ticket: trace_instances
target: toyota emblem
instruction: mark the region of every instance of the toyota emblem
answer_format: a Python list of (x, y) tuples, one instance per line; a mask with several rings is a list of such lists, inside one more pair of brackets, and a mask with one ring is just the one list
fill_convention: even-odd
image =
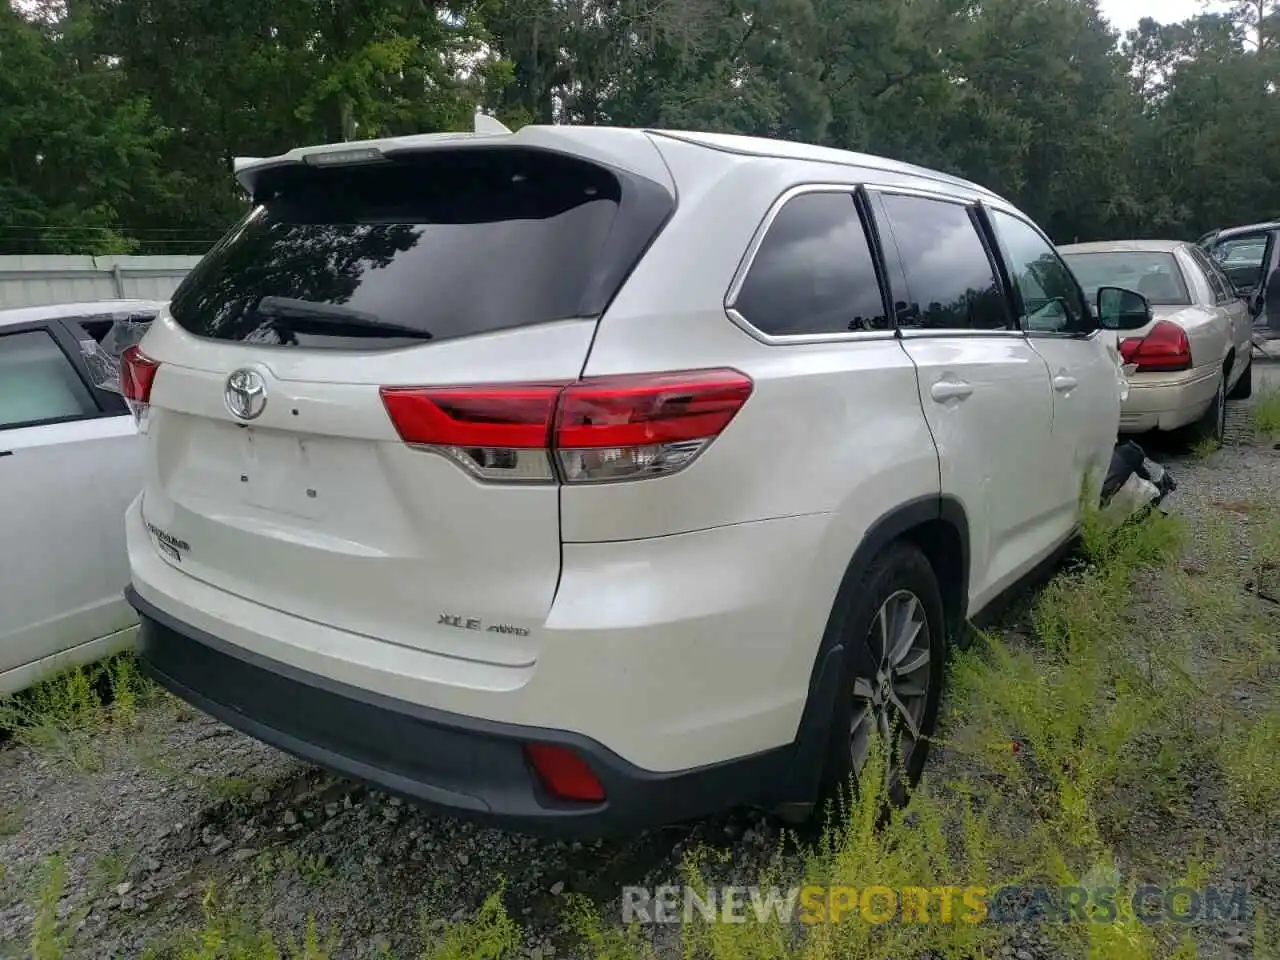
[(224, 394), (225, 404), (230, 413), (240, 420), (253, 420), (261, 415), (267, 403), (266, 385), (262, 376), (255, 369), (243, 368), (232, 372), (227, 379)]

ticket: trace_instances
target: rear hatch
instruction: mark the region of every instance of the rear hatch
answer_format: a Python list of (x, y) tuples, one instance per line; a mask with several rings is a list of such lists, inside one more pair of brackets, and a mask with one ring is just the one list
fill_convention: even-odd
[[(144, 516), (161, 555), (182, 572), (241, 597), (313, 621), (402, 645), (488, 663), (523, 665), (537, 658), (538, 631), (553, 601), (560, 570), (559, 488), (542, 451), (488, 420), (520, 420), (522, 399), (502, 384), (563, 384), (580, 376), (599, 317), (672, 209), (670, 189), (626, 171), (559, 152), (510, 145), (446, 146), (338, 164), (290, 162), (256, 174), (254, 210), (188, 276), (131, 361), (131, 398), (152, 443)], [(421, 416), (409, 387), (491, 383), (495, 391), (452, 407), (438, 397), (430, 411), (452, 410), (441, 436), (453, 445), (428, 448), (406, 442), (391, 413)], [(654, 150), (647, 138), (637, 133), (636, 150)]]

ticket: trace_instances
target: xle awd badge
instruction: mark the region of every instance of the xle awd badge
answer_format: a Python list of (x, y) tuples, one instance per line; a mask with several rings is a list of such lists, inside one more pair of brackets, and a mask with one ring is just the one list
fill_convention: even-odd
[(224, 391), (224, 401), (229, 412), (238, 419), (247, 421), (255, 419), (262, 414), (267, 402), (265, 381), (257, 371), (250, 368), (242, 368), (231, 373), (227, 379)]
[(457, 615), (441, 613), (439, 616), (438, 625), (444, 625), (461, 629), (499, 633), (518, 636), (528, 636), (530, 630), (506, 624), (492, 624), (486, 627), (481, 620), (474, 618), (467, 618)]

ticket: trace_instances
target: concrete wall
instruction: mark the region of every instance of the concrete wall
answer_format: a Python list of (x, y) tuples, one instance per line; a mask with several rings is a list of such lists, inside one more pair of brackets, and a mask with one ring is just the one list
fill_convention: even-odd
[(61, 303), (113, 299), (146, 299), (167, 300), (187, 273), (200, 260), (199, 256), (123, 256), (101, 257), (58, 255), (22, 255), (18, 256), (0, 256), (0, 309)]

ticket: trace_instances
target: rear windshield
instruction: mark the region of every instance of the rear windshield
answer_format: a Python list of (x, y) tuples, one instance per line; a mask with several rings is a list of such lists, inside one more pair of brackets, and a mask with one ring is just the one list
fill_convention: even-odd
[(395, 162), (337, 167), (288, 167), (263, 175), (257, 206), (191, 272), (171, 299), (171, 311), (177, 324), (199, 337), (280, 345), (367, 348), (412, 340), (441, 340), (580, 316), (598, 309), (598, 261), (619, 209), (622, 187), (612, 172), (577, 159), (536, 150), (427, 151)]
[(1104, 286), (1122, 287), (1142, 294), (1152, 305), (1189, 305), (1191, 300), (1184, 278), (1173, 254), (1159, 251), (1117, 251), (1090, 253), (1066, 253), (1064, 257), (1092, 302), (1098, 288)]

